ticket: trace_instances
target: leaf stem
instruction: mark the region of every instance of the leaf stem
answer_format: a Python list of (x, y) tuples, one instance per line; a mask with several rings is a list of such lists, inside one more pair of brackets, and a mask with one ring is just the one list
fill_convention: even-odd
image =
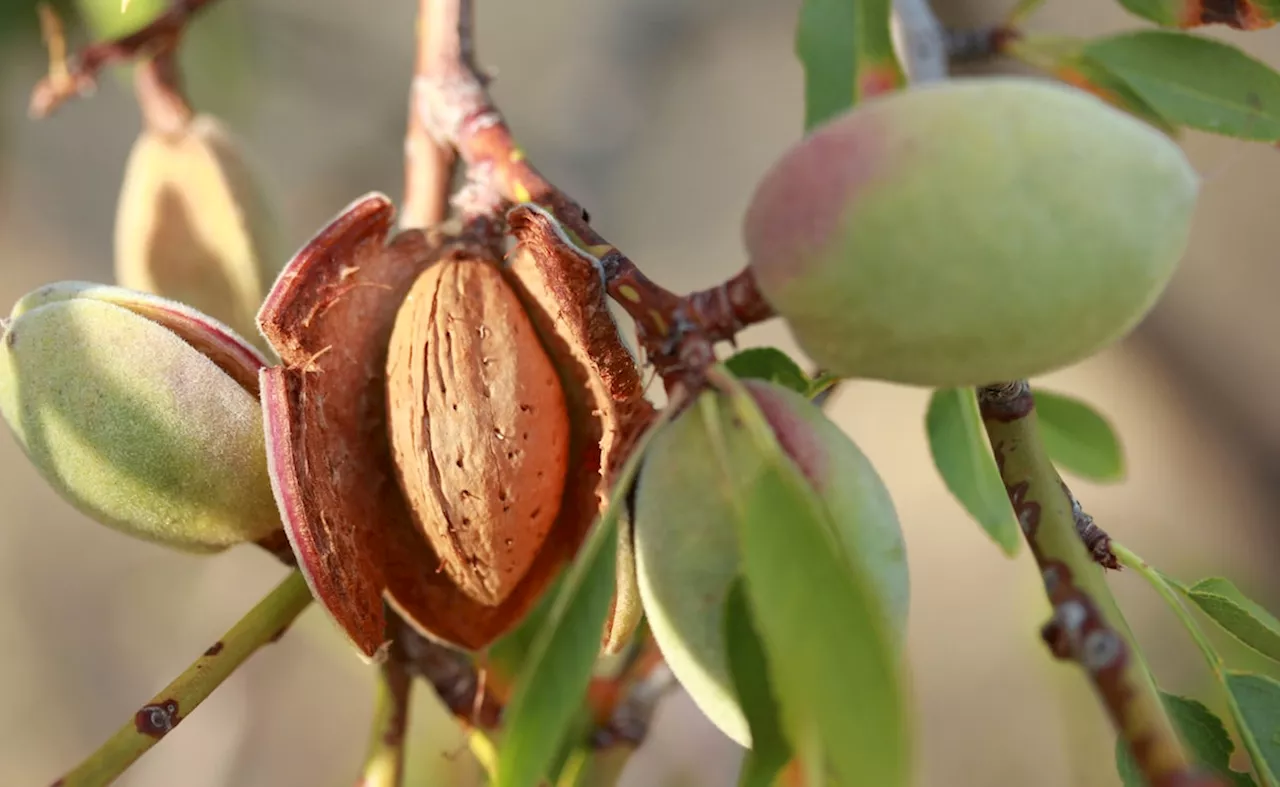
[[(1143, 578), (1169, 606), (1193, 640), (1222, 688), (1225, 699), (1242, 742), (1252, 761), (1256, 763), (1266, 763), (1265, 756), (1250, 731), (1235, 696), (1229, 689), (1224, 664), (1219, 654), (1167, 578), (1136, 554), (1123, 545), (1112, 541), (1112, 550), (1121, 565), (1132, 570)], [(1278, 787), (1277, 782), (1261, 767), (1255, 768), (1265, 787)]]
[(405, 734), (407, 726), (412, 681), (401, 659), (391, 658), (382, 664), (375, 691), (374, 712), (364, 766), (357, 787), (401, 787), (403, 775)]
[(1054, 614), (1043, 633), (1055, 656), (1076, 661), (1083, 669), (1150, 787), (1184, 787), (1188, 785), (1223, 785), (1223, 781), (1195, 770), (1162, 704), (1154, 681), (1146, 670), (1102, 574), (1078, 535), (1071, 499), (1046, 452), (1040, 436), (1031, 389), (1026, 380), (984, 387), (978, 392), (982, 416), (996, 462), (1021, 529), (1038, 564)]
[(60, 787), (96, 787), (109, 784), (190, 714), (220, 685), (260, 647), (276, 640), (312, 601), (312, 596), (300, 572), (295, 570), (179, 676), (133, 715), (114, 735), (78, 766), (55, 783)]

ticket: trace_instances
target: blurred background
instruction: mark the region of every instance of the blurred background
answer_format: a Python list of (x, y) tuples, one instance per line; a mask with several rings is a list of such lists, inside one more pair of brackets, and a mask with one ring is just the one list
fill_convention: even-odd
[[(791, 51), (796, 0), (481, 0), (478, 15), (478, 58), (497, 78), (492, 90), (532, 160), (589, 209), (598, 227), (664, 285), (679, 291), (711, 285), (742, 266), (739, 221), (754, 182), (801, 129), (800, 69)], [(1163, 303), (1131, 339), (1101, 357), (1038, 382), (1088, 399), (1112, 419), (1127, 446), (1128, 478), (1108, 488), (1071, 481), (1101, 526), (1152, 562), (1183, 580), (1224, 573), (1273, 610), (1280, 608), (1280, 405), (1280, 331), (1277, 200), (1280, 195), (1280, 152), (1189, 132), (1184, 143), (1206, 182), (1190, 253)], [(279, 580), (281, 567), (251, 547), (209, 559), (177, 555), (96, 527), (54, 496), (5, 433), (0, 448), (0, 786), (45, 785), (97, 745)], [(919, 785), (1115, 786), (1112, 733), (1078, 672), (1050, 660), (1036, 632), (1048, 613), (1031, 559), (1006, 560), (949, 496), (930, 464), (922, 422), (927, 391), (863, 383), (847, 387), (830, 409), (876, 463), (894, 495), (907, 539), (914, 579), (909, 654), (919, 731)], [(184, 61), (196, 108), (220, 115), (238, 134), (276, 206), (283, 260), (350, 200), (374, 188), (399, 198), (414, 1), (223, 0), (194, 27)], [(25, 116), (29, 90), (47, 67), (30, 1), (0, 0), (0, 304), (41, 284), (62, 279), (111, 280), (113, 216), (125, 160), (141, 122), (123, 73), (103, 78), (98, 93), (36, 123)], [(119, 782), (126, 786), (320, 787), (353, 784), (365, 744), (373, 678), (314, 607), (285, 639), (262, 652)], [(625, 773), (627, 785), (732, 785), (739, 753), (678, 694), (662, 707), (649, 739)], [(1165, 609), (1138, 579), (1124, 574), (1113, 583), (1164, 687), (1196, 695), (1221, 711), (1199, 657)], [(410, 784), (475, 785), (477, 770), (458, 734), (427, 692), (418, 691), (413, 716)], [(1050, 0), (1029, 27), (1083, 36), (1145, 26), (1110, 0)], [(949, 0), (935, 3), (945, 22), (962, 26), (996, 22), (1011, 0)], [(1280, 31), (1238, 34), (1210, 30), (1280, 68)], [(779, 324), (744, 333), (743, 342), (795, 348)], [(71, 26), (72, 45), (85, 43), (84, 28)]]

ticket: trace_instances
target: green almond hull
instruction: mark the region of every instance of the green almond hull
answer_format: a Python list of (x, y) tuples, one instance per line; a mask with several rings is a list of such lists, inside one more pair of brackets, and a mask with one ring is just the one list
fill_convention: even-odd
[[(743, 746), (750, 746), (749, 728), (736, 701), (726, 659), (722, 629), (724, 602), (740, 565), (732, 502), (725, 497), (726, 479), (697, 405), (693, 405), (653, 438), (637, 488), (635, 504), (635, 544), (638, 586), (648, 623), (669, 667), (705, 715), (725, 734)], [(892, 501), (873, 467), (852, 441), (803, 397), (779, 386), (752, 381), (747, 384), (757, 402), (767, 398), (766, 417), (785, 407), (788, 425), (820, 458), (821, 478), (810, 478), (837, 525), (849, 558), (863, 562), (884, 598), (887, 616), (902, 634), (907, 612), (909, 589), (904, 545)], [(721, 414), (733, 478), (748, 478), (760, 470), (763, 461), (751, 437), (731, 427), (728, 414)]]
[(1157, 130), (1079, 90), (1036, 79), (1004, 77), (952, 81), (877, 98), (826, 124), (783, 156), (762, 182), (747, 213), (745, 236), (753, 270), (765, 297), (788, 322), (798, 343), (819, 365), (841, 375), (934, 387), (975, 385), (1034, 376), (1078, 362), (1122, 338), (1148, 313), (1172, 276), (1186, 247), (1200, 180), (1177, 144)]
[(280, 526), (269, 484), (259, 403), (254, 396), (198, 351), (164, 327), (119, 306), (96, 300), (71, 298), (25, 310), (8, 322), (0, 348), (0, 412), (31, 462), (64, 499), (95, 520), (136, 537), (193, 552), (209, 552), (266, 536)]

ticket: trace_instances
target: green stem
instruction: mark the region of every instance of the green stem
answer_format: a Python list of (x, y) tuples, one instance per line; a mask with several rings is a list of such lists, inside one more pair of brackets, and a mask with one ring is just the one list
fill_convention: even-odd
[(1150, 787), (1220, 784), (1217, 780), (1200, 776), (1194, 768), (1164, 708), (1153, 680), (1147, 671), (1101, 571), (1078, 536), (1071, 499), (1042, 443), (1030, 387), (1025, 381), (986, 387), (979, 391), (981, 411), (996, 462), (1021, 529), (1038, 564), (1055, 615), (1043, 632), (1055, 655), (1076, 661), (1083, 669)]
[(1130, 569), (1144, 578), (1164, 600), (1183, 624), (1213, 671), (1221, 676), (1222, 661), (1200, 627), (1183, 604), (1174, 590), (1156, 570), (1125, 546), (1113, 540), (1111, 549), (1123, 567)]
[(313, 599), (300, 572), (294, 571), (178, 677), (145, 705), (106, 742), (78, 766), (55, 784), (59, 787), (97, 787), (111, 783), (184, 719), (260, 647), (276, 640)]
[[(1169, 581), (1140, 557), (1124, 546), (1113, 540), (1112, 551), (1123, 566), (1132, 570), (1143, 578), (1161, 597), (1178, 618), (1197, 646), (1221, 687), (1243, 745), (1254, 763), (1265, 763), (1266, 759), (1250, 731), (1234, 694), (1229, 690), (1225, 666), (1219, 654)], [(1265, 787), (1280, 787), (1264, 768), (1255, 768)]]
[(374, 713), (364, 766), (357, 787), (400, 787), (403, 778), (405, 734), (408, 720), (409, 700), (412, 682), (401, 661), (392, 657), (382, 664), (376, 687)]

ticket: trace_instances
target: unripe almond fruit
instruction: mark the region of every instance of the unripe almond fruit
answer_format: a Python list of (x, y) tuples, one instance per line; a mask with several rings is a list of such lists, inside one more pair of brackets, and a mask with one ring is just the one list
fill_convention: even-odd
[(569, 417), (559, 377), (520, 301), (496, 265), (480, 261), (445, 260), (421, 273), (399, 309), (389, 344), (387, 370), (389, 431), (400, 483), (417, 524), (441, 560), (446, 573), (470, 597), (487, 606), (501, 605), (527, 572), (559, 514), (567, 470), (570, 436)]
[(0, 411), (32, 463), (64, 499), (95, 520), (134, 536), (192, 552), (215, 552), (239, 542), (262, 539), (281, 527), (269, 480), (255, 376), (263, 360), (224, 326), (178, 304), (118, 288), (66, 283), (38, 289), (17, 304), (0, 341)]
[(126, 288), (156, 294), (183, 303), (226, 323), (256, 343), (262, 344), (254, 319), (278, 268), (272, 264), (265, 201), (233, 139), (214, 117), (199, 114), (177, 131), (144, 128), (134, 145), (127, 163), (117, 211), (115, 231), (115, 271), (117, 283)]
[(744, 231), (751, 266), (763, 295), (788, 322), (798, 343), (820, 366), (840, 375), (935, 387), (976, 385), (1042, 374), (1084, 359), (1125, 335), (1151, 308), (1169, 280), (1186, 247), (1200, 180), (1179, 147), (1161, 132), (1079, 90), (1036, 79), (1005, 77), (954, 80), (875, 98), (824, 125), (784, 154), (759, 184), (746, 213)]
[[(635, 541), (638, 584), (648, 622), (668, 665), (706, 716), (731, 739), (749, 747), (750, 731), (735, 696), (724, 647), (723, 607), (731, 585), (739, 573), (739, 553), (733, 501), (727, 497), (734, 485), (724, 483), (726, 472), (739, 479), (753, 477), (766, 461), (752, 439), (739, 430), (723, 429), (729, 468), (724, 467), (696, 403), (655, 435), (646, 454), (635, 499)], [(872, 465), (851, 440), (815, 406), (795, 392), (771, 383), (749, 379), (743, 384), (774, 431), (781, 447), (807, 478), (836, 525), (846, 556), (865, 568), (881, 595), (887, 615), (901, 637), (907, 613), (909, 589), (904, 545), (892, 500)]]

